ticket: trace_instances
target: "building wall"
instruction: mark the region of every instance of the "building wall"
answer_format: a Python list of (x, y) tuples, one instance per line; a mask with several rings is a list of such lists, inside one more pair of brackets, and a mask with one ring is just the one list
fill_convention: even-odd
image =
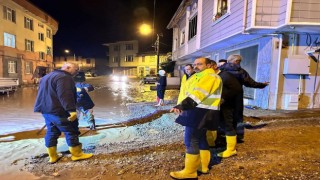
[(74, 63), (79, 65), (81, 71), (86, 71), (95, 69), (96, 65), (95, 62), (95, 58), (87, 58), (80, 56), (61, 56), (59, 57), (55, 57), (54, 60), (54, 68), (56, 69), (60, 69), (65, 62), (69, 62)]
[[(53, 46), (52, 37), (56, 32), (58, 28), (58, 23), (47, 14), (33, 5), (27, 1), (17, 0), (2, 0), (0, 3), (0, 53), (0, 59), (2, 66), (0, 66), (1, 71), (0, 77), (14, 77), (19, 78), (20, 82), (26, 84), (30, 83), (34, 83), (34, 77), (33, 72), (36, 70), (37, 66), (43, 66), (52, 69), (52, 62)], [(11, 47), (5, 46), (4, 41), (4, 32), (15, 36), (15, 46)], [(4, 13), (4, 7), (7, 7), (15, 11), (15, 22), (5, 19)], [(9, 73), (7, 68), (9, 59), (17, 62), (17, 68), (16, 73)], [(27, 29), (24, 23), (25, 17), (31, 19), (33, 22), (33, 30)], [(33, 41), (33, 51), (27, 51), (25, 43), (26, 39), (32, 41)], [(25, 67), (26, 69), (26, 62), (32, 62), (32, 73), (27, 73)], [(43, 41), (39, 40), (39, 33), (43, 33)], [(50, 31), (50, 35), (48, 38), (46, 35), (48, 29)], [(40, 52), (44, 53), (43, 59), (40, 58)], [(47, 51), (48, 46), (52, 50)]]
[[(121, 41), (113, 43), (110, 43), (108, 44), (109, 48), (109, 66), (112, 67), (132, 67), (137, 66), (134, 64), (137, 64), (137, 60), (136, 56), (139, 50), (138, 41), (134, 40), (132, 41)], [(133, 62), (127, 62), (126, 63), (125, 58), (128, 54), (129, 55), (133, 56)], [(126, 44), (131, 44), (133, 45), (133, 49), (131, 50), (126, 50)], [(120, 58), (120, 62), (113, 62), (114, 57), (118, 57)], [(116, 45), (117, 46), (120, 48), (117, 52), (115, 49), (114, 49)]]
[(218, 41), (229, 36), (231, 36), (242, 31), (243, 13), (243, 4), (244, 4), (242, 0), (232, 0), (231, 3), (230, 15), (226, 17), (222, 20), (217, 22), (212, 20), (213, 14), (213, 9), (214, 5), (212, 0), (203, 0), (203, 14), (207, 15), (207, 17), (202, 19), (201, 46), (202, 47), (203, 47)]
[[(154, 54), (150, 54), (148, 55), (138, 55), (137, 73), (137, 74), (139, 77), (148, 75), (150, 74), (155, 75), (159, 72), (156, 72), (157, 62), (157, 56)], [(163, 54), (162, 53), (159, 57), (159, 64), (161, 64), (163, 62), (167, 61), (167, 56)]]

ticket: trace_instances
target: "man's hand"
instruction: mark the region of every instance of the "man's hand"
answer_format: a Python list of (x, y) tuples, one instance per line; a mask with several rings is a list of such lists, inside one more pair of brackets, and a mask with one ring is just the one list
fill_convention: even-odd
[(77, 118), (77, 112), (69, 112), (70, 116), (69, 115), (68, 120), (72, 122), (76, 120)]
[(76, 88), (77, 93), (78, 92), (81, 92), (81, 88)]
[(171, 107), (170, 112), (174, 112), (175, 114), (179, 114), (183, 112), (179, 109), (177, 108), (172, 108)]

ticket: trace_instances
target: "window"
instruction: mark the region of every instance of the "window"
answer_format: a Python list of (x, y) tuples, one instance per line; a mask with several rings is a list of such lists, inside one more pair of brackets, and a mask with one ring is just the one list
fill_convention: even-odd
[(180, 46), (184, 44), (185, 42), (185, 30), (183, 29), (180, 34)]
[(117, 46), (114, 46), (114, 51), (119, 51), (120, 48), (119, 45), (115, 45)]
[(16, 12), (10, 8), (9, 8), (5, 6), (3, 6), (3, 11), (4, 19), (8, 20), (15, 23), (16, 21)]
[(25, 74), (31, 74), (32, 72), (32, 63), (30, 62), (26, 62), (25, 67)]
[(192, 39), (197, 33), (197, 15), (195, 15), (189, 22), (189, 33), (188, 40)]
[(46, 29), (46, 37), (51, 39), (52, 37), (51, 30), (50, 29)]
[(47, 55), (52, 55), (52, 48), (48, 46), (47, 47)]
[(45, 60), (45, 53), (43, 52), (39, 52), (39, 59), (41, 60)]
[(126, 50), (133, 50), (133, 44), (126, 44)]
[(8, 73), (17, 73), (17, 62), (15, 61), (8, 61)]
[(86, 59), (86, 64), (91, 64), (91, 59)]
[(126, 55), (125, 58), (125, 62), (133, 62), (133, 55)]
[(33, 30), (33, 20), (29, 18), (25, 17), (24, 18), (24, 27), (28, 29)]
[(119, 56), (115, 56), (114, 58), (113, 56), (113, 61), (112, 62), (114, 63), (119, 62)]
[(15, 35), (10, 34), (8, 33), (4, 33), (4, 46), (15, 48)]
[(223, 16), (229, 13), (230, 13), (230, 0), (216, 0), (218, 1), (214, 1), (214, 7), (213, 11), (214, 9), (213, 20), (215, 21), (219, 19)]
[(25, 49), (26, 51), (30, 51), (33, 52), (34, 50), (34, 42), (30, 40), (26, 39), (25, 40)]
[(44, 41), (44, 34), (42, 33), (38, 33), (38, 37), (40, 41)]

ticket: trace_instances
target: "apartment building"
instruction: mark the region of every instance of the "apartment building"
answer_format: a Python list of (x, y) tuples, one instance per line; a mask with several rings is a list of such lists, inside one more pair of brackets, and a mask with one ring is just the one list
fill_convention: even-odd
[(61, 56), (55, 57), (53, 62), (54, 66), (53, 65), (54, 69), (60, 69), (64, 63), (69, 62), (74, 63), (79, 65), (80, 71), (84, 71), (85, 72), (90, 71), (94, 71), (96, 66), (95, 62), (95, 58), (88, 58), (80, 56), (75, 56), (76, 55), (72, 56)]
[(120, 41), (113, 43), (104, 44), (107, 48), (107, 59), (109, 60), (108, 65), (108, 66), (112, 68), (112, 74), (126, 75), (129, 76), (137, 76), (137, 65), (138, 61), (137, 54), (139, 50), (139, 44), (137, 40), (133, 40), (129, 41)]
[(243, 57), (242, 68), (248, 71), (252, 78), (260, 82), (270, 82), (270, 85), (264, 89), (260, 89), (244, 88), (245, 94), (245, 104), (256, 106), (266, 109), (284, 109), (319, 108), (320, 106), (318, 60), (318, 54), (320, 42), (320, 1), (316, 0), (183, 0), (166, 28), (173, 29), (173, 39), (172, 60), (177, 61), (178, 69), (182, 70), (183, 65), (193, 62), (194, 59), (200, 56), (208, 57), (214, 60), (224, 59), (233, 54), (239, 54)]
[(6, 77), (19, 78), (20, 83), (26, 84), (30, 83), (34, 83), (34, 79), (42, 76), (48, 72), (53, 66), (53, 35), (55, 35), (58, 29), (58, 22), (51, 17), (46, 13), (26, 0), (0, 0), (0, 15), (1, 13), (0, 22), (0, 77)]
[[(138, 77), (143, 77), (147, 75), (157, 75), (158, 73), (157, 71), (156, 73), (157, 65), (157, 55), (155, 51), (151, 51), (153, 52), (143, 52), (138, 54), (137, 57), (138, 61), (137, 66)], [(168, 58), (167, 54), (163, 53), (160, 53), (159, 56), (159, 65), (160, 67), (162, 63), (166, 62)]]

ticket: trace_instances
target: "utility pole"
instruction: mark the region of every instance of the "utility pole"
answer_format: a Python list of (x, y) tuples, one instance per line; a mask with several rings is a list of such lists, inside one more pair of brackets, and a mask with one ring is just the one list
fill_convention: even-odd
[(157, 60), (156, 73), (160, 72), (159, 71), (159, 53), (160, 39), (158, 38), (160, 38), (158, 33), (157, 32), (156, 46), (156, 50)]

